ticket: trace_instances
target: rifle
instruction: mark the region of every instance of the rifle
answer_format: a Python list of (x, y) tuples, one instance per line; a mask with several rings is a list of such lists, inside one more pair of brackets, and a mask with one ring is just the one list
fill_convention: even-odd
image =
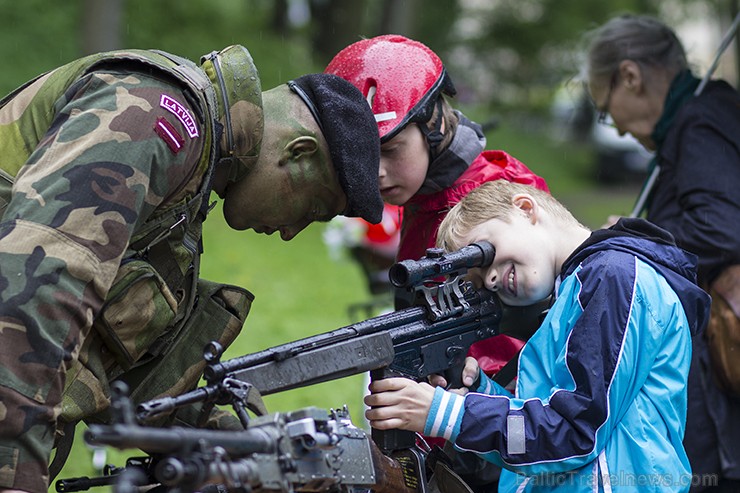
[(141, 487), (159, 485), (172, 492), (187, 493), (200, 490), (205, 485), (217, 485), (221, 489), (248, 491), (259, 490), (291, 493), (295, 491), (350, 491), (358, 488), (383, 493), (416, 493), (419, 471), (411, 469), (402, 461), (394, 460), (382, 454), (365, 432), (353, 425), (347, 409), (326, 411), (312, 407), (286, 413), (269, 414), (253, 418), (246, 429), (238, 431), (207, 430), (184, 428), (158, 428), (142, 426), (136, 422), (125, 384), (117, 381), (112, 388), (113, 422), (107, 425), (91, 424), (85, 434), (85, 441), (91, 445), (106, 445), (121, 449), (139, 448), (151, 455), (144, 460), (129, 459), (126, 468), (119, 468), (100, 478), (75, 478), (57, 481), (56, 490), (62, 492), (78, 491), (105, 484), (114, 484), (116, 493), (136, 492)]
[[(231, 404), (246, 427), (248, 423), (246, 408), (249, 402), (247, 396), (256, 392), (265, 395), (337, 379), (369, 371), (372, 379), (401, 376), (421, 381), (431, 374), (443, 374), (452, 387), (462, 387), (461, 375), (468, 349), (474, 342), (497, 335), (503, 308), (494, 293), (484, 289), (478, 290), (462, 278), (470, 268), (485, 267), (492, 263), (496, 251), (490, 243), (482, 241), (450, 253), (431, 248), (421, 260), (408, 260), (392, 265), (388, 276), (396, 288), (408, 291), (414, 302), (413, 306), (324, 333), (225, 361), (219, 362), (222, 349), (213, 343), (206, 348), (204, 377), (208, 385), (179, 396), (156, 399), (140, 404), (137, 408), (137, 417), (143, 421), (195, 402)], [(373, 437), (384, 451), (413, 448), (414, 436), (408, 432), (378, 432), (373, 429)]]

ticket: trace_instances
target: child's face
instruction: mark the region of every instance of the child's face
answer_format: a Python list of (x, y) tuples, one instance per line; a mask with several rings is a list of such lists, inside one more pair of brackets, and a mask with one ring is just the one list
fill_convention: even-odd
[(478, 287), (484, 287), (498, 294), (502, 302), (512, 306), (524, 306), (533, 304), (547, 298), (553, 290), (556, 276), (551, 241), (543, 235), (542, 228), (522, 211), (515, 211), (509, 223), (499, 219), (492, 219), (477, 226), (464, 238), (467, 244), (483, 240), (489, 241), (496, 249), (494, 261), (487, 269), (471, 269), (467, 277)]
[(380, 193), (384, 201), (393, 205), (403, 205), (420, 189), (426, 177), (429, 164), (429, 155), (427, 146), (423, 135), (416, 124), (410, 124), (392, 139), (381, 146), (381, 154), (379, 174)]

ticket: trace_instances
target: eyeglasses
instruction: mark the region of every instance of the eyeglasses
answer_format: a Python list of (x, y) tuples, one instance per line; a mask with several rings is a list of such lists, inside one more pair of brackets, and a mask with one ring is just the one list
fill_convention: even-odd
[(612, 93), (616, 85), (617, 81), (618, 71), (614, 71), (610, 79), (609, 87), (606, 100), (604, 106), (601, 108), (597, 108), (598, 113), (597, 117), (597, 121), (599, 124), (610, 125), (612, 124), (609, 117), (609, 110)]

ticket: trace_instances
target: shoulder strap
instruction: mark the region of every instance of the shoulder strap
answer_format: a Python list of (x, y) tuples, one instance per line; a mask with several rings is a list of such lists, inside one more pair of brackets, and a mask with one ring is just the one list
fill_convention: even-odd
[(208, 204), (208, 200), (211, 190), (213, 173), (218, 160), (218, 152), (221, 135), (221, 130), (222, 126), (219, 121), (218, 104), (214, 87), (211, 81), (205, 73), (191, 61), (182, 57), (166, 52), (159, 50), (151, 50), (154, 52), (168, 59), (177, 64), (174, 69), (194, 86), (198, 90), (205, 96), (206, 104), (209, 113), (210, 123), (210, 127), (213, 131), (210, 152), (211, 159), (199, 194), (204, 197), (200, 211), (205, 216), (212, 206)]
[(56, 444), (56, 449), (54, 457), (49, 466), (49, 484), (52, 483), (63, 467), (71, 451), (74, 442), (76, 425), (79, 421), (72, 421), (65, 424), (63, 428), (63, 434)]
[(521, 348), (515, 356), (510, 359), (492, 378), (494, 381), (503, 387), (505, 387), (517, 376), (519, 354), (521, 353)]

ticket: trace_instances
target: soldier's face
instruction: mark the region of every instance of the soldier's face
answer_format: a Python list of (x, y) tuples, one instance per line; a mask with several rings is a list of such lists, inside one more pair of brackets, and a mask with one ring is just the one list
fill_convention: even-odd
[(256, 167), (244, 178), (228, 187), (224, 203), (224, 215), (229, 225), (237, 230), (252, 229), (258, 233), (271, 234), (279, 231), (282, 240), (289, 241), (312, 222), (329, 220), (343, 211), (346, 206), (346, 197), (339, 183), (327, 152), (315, 138), (304, 137), (277, 144), (267, 131)]

